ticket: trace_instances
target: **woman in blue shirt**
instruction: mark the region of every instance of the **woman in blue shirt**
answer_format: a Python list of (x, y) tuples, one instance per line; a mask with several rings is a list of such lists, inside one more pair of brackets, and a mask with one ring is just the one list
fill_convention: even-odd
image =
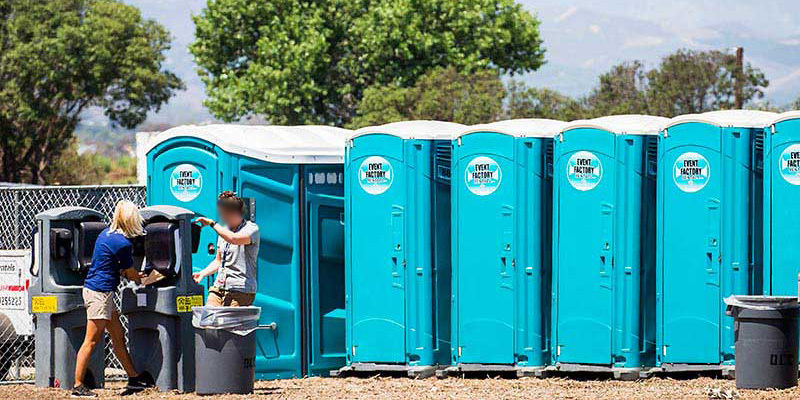
[(72, 395), (76, 397), (93, 397), (98, 396), (83, 384), (84, 375), (92, 353), (106, 330), (111, 338), (114, 352), (129, 377), (128, 389), (136, 390), (154, 386), (154, 379), (147, 371), (140, 373), (134, 367), (126, 347), (124, 332), (113, 298), (119, 284), (121, 275), (135, 282), (140, 283), (139, 273), (133, 265), (132, 246), (130, 239), (144, 234), (142, 218), (136, 205), (124, 199), (116, 205), (111, 225), (100, 233), (95, 244), (91, 265), (84, 283), (83, 294), (87, 315), (87, 326), (85, 339), (77, 355), (75, 375), (75, 385)]

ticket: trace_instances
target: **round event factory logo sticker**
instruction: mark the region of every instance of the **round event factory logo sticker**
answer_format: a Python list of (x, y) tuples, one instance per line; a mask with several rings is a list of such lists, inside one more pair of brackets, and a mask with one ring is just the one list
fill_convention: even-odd
[(358, 172), (360, 187), (369, 194), (376, 195), (381, 194), (387, 191), (392, 186), (394, 175), (392, 166), (385, 158), (378, 156), (372, 156), (365, 159), (360, 166)]
[(467, 166), (465, 172), (465, 179), (467, 187), (472, 193), (481, 196), (485, 196), (490, 194), (497, 190), (502, 180), (502, 171), (498, 163), (492, 158), (484, 156), (478, 156), (471, 160)]
[(793, 185), (800, 185), (800, 144), (794, 144), (787, 147), (782, 153), (779, 158), (779, 171), (784, 180)]
[(603, 175), (603, 167), (599, 158), (593, 153), (586, 151), (578, 151), (569, 158), (567, 165), (567, 178), (570, 184), (576, 189), (580, 191), (588, 191), (593, 189), (601, 182)]
[(695, 152), (686, 152), (679, 156), (674, 164), (673, 173), (673, 178), (676, 185), (680, 190), (689, 193), (698, 192), (707, 185), (710, 178), (710, 165), (706, 158), (700, 154)]
[(174, 168), (170, 176), (170, 190), (174, 197), (180, 201), (184, 202), (188, 202), (198, 197), (202, 189), (203, 183), (202, 173), (193, 165), (189, 164), (181, 164)]

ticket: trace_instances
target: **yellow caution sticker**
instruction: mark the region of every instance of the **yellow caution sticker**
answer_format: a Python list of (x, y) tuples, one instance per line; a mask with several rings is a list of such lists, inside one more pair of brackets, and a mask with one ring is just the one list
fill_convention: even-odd
[(57, 313), (57, 296), (33, 296), (32, 299), (32, 313)]
[(204, 299), (202, 295), (193, 295), (191, 296), (179, 296), (176, 298), (177, 310), (180, 313), (187, 312), (191, 312), (193, 307), (199, 306), (203, 306), (204, 302)]

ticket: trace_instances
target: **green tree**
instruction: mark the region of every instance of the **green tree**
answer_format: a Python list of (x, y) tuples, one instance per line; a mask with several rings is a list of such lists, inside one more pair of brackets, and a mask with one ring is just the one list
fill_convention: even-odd
[(90, 153), (79, 154), (77, 140), (72, 139), (57, 157), (50, 159), (41, 173), (44, 182), (55, 185), (70, 185), (99, 184), (103, 183), (105, 176), (111, 171), (110, 163), (104, 161), (102, 156)]
[(366, 90), (350, 126), (355, 128), (405, 120), (417, 120), (424, 119), (456, 122), (466, 124), (474, 124), (490, 122), (501, 118), (503, 111), (503, 100), (506, 93), (497, 70), (481, 70), (470, 73), (457, 72), (454, 67), (433, 69), (426, 74), (412, 87), (408, 88), (395, 84), (371, 87)]
[[(659, 67), (647, 73), (648, 83), (649, 110), (653, 114), (672, 117), (678, 115), (734, 108), (735, 91), (737, 70), (735, 55), (718, 51), (702, 51), (680, 50), (663, 58)], [(742, 91), (743, 103), (747, 104), (754, 100), (763, 98), (765, 89), (769, 84), (763, 72), (748, 63), (744, 65)]]
[(507, 86), (506, 113), (506, 119), (533, 118), (541, 118), (568, 121), (590, 117), (583, 101), (577, 100), (553, 90), (545, 88), (531, 88), (520, 82), (512, 80)]
[(162, 26), (151, 20), (143, 19), (138, 9), (114, 0), (5, 0), (0, 5), (0, 153), (0, 181), (46, 183), (45, 169), (69, 147), (82, 113), (92, 106), (102, 109), (112, 122), (126, 128), (134, 127), (143, 121), (149, 111), (159, 109), (183, 84), (173, 73), (162, 70), (165, 52), (169, 47), (169, 34)]
[(646, 79), (647, 74), (642, 63), (638, 61), (621, 63), (615, 66), (608, 72), (600, 76), (598, 85), (585, 100), (588, 110), (588, 117), (598, 117), (606, 115), (629, 114), (650, 114), (648, 94), (648, 83)]
[(412, 87), (420, 77), (433, 68), (454, 66), (460, 71), (471, 72), (488, 68), (511, 74), (536, 70), (544, 63), (544, 51), (538, 30), (539, 22), (512, 0), (283, 0), (261, 1), (239, 0), (209, 0), (207, 8), (194, 18), (196, 42), (190, 46), (210, 98), (205, 103), (216, 117), (228, 121), (259, 114), (276, 124), (327, 123), (349, 124), (367, 88), (392, 86), (402, 88)]
[[(680, 50), (663, 58), (658, 66), (648, 71), (640, 61), (622, 63), (613, 67), (609, 72), (600, 76), (599, 85), (586, 99), (587, 105), (594, 116), (634, 113), (658, 115), (669, 117), (686, 114), (733, 108), (736, 78), (736, 60), (734, 55), (718, 51), (704, 51)], [(744, 104), (751, 104), (755, 100), (763, 98), (765, 89), (769, 83), (763, 72), (748, 63), (744, 66), (743, 77), (743, 96)]]

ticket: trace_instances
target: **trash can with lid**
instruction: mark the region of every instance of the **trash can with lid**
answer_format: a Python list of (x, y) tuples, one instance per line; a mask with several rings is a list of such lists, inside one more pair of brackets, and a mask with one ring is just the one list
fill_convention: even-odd
[(726, 314), (734, 317), (736, 369), (736, 387), (745, 389), (790, 388), (798, 385), (798, 302), (796, 297), (784, 296), (731, 296), (724, 299), (727, 305)]
[(259, 326), (258, 323), (262, 308), (251, 306), (249, 307), (194, 307), (192, 323), (195, 329), (196, 393), (201, 395), (214, 394), (249, 394), (253, 392), (255, 376), (256, 344), (255, 331), (259, 329), (276, 329), (275, 323)]

